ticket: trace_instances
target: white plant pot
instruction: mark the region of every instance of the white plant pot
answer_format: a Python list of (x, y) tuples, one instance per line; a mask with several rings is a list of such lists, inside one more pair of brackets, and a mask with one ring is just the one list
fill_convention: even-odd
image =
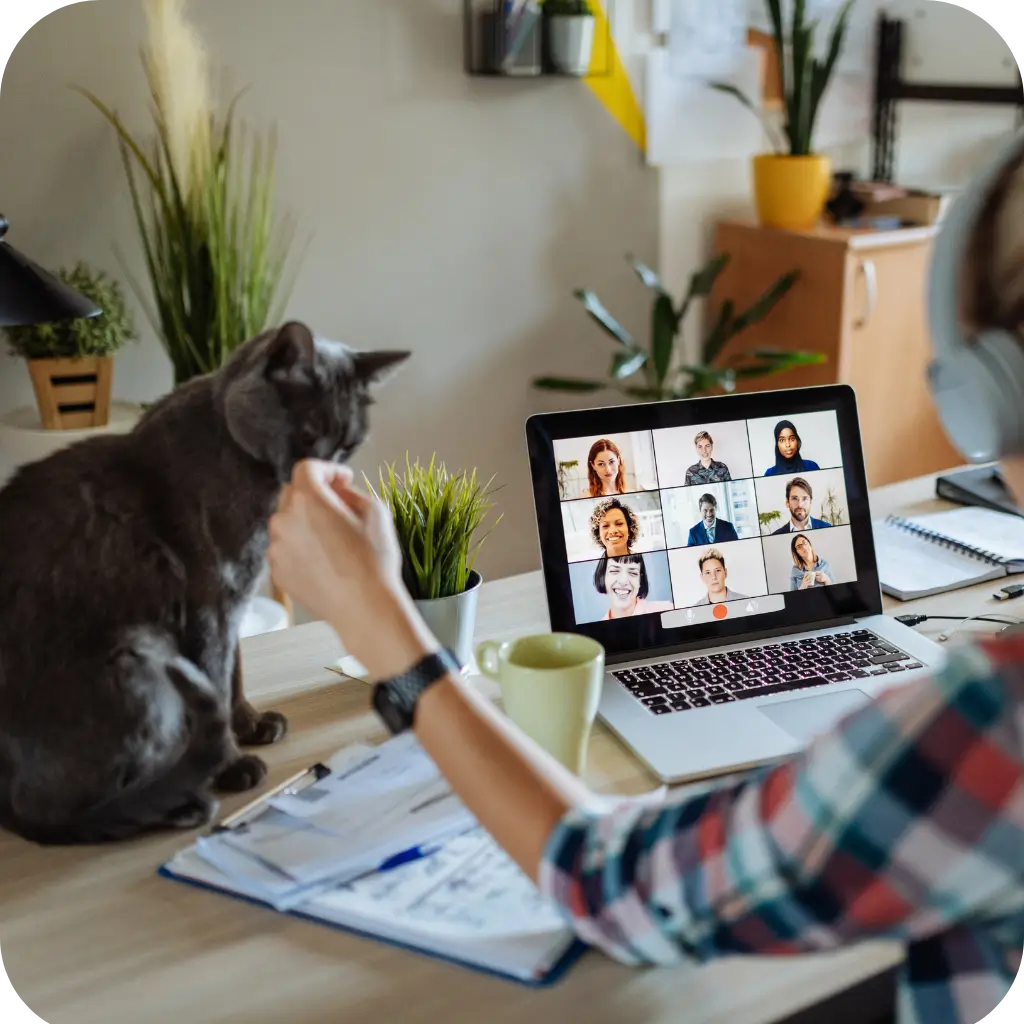
[(552, 64), (563, 73), (578, 76), (584, 76), (589, 70), (593, 45), (595, 20), (593, 15), (554, 15), (549, 18), (549, 53)]
[(478, 598), (482, 578), (478, 572), (473, 570), (467, 590), (454, 596), (434, 599), (416, 600), (415, 604), (427, 625), (440, 643), (454, 651), (463, 667), (470, 665), (473, 657), (473, 644)]
[(239, 630), (240, 639), (289, 628), (288, 610), (280, 603), (264, 596), (255, 596), (245, 610)]

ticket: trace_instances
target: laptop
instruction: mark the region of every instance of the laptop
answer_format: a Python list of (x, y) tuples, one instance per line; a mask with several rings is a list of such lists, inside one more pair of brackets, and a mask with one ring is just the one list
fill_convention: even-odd
[(759, 766), (787, 757), (883, 692), (933, 672), (945, 661), (942, 647), (883, 613), (855, 393), (844, 384), (539, 414), (528, 418), (526, 432), (551, 630), (580, 633), (602, 642), (607, 666), (598, 715), (662, 781), (681, 782)]

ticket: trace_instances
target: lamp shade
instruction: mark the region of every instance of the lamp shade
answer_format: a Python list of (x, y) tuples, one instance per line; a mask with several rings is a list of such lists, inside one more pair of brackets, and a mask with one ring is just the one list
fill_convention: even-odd
[(47, 323), (61, 320), (93, 317), (102, 314), (102, 309), (78, 292), (72, 289), (19, 252), (3, 240), (9, 225), (7, 220), (0, 213), (0, 327)]

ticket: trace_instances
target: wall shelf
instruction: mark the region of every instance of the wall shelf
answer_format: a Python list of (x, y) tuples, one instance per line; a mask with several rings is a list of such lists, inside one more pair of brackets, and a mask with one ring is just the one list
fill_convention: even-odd
[(583, 80), (608, 77), (612, 74), (612, 62), (615, 50), (611, 26), (613, 22), (615, 0), (601, 0), (603, 13), (596, 18), (593, 51), (603, 58), (600, 68), (592, 65), (586, 74), (576, 75), (560, 70), (551, 59), (547, 17), (540, 17), (513, 66), (507, 70), (503, 65), (505, 51), (504, 34), (499, 31), (501, 13), (506, 4), (501, 0), (463, 0), (463, 48), (464, 70), (468, 76), (520, 80), (531, 78), (573, 78)]
[(1024, 112), (1024, 88), (1019, 67), (1017, 71), (1017, 85), (1001, 86), (982, 84), (913, 83), (903, 79), (905, 21), (889, 18), (883, 13), (879, 15), (876, 33), (876, 68), (873, 125), (873, 178), (878, 181), (892, 182), (895, 170), (898, 104), (904, 101), (942, 102), (987, 105), (1012, 105), (1018, 107), (1018, 113)]

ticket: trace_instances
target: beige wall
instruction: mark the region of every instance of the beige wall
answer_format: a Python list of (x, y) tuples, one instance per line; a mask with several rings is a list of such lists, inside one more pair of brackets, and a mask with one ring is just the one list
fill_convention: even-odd
[[(249, 85), (240, 111), (256, 126), (278, 126), (280, 195), (309, 244), (288, 314), (357, 347), (408, 347), (416, 355), (406, 372), (394, 380), (376, 408), (373, 438), (357, 458), (357, 467), (373, 475), (381, 461), (438, 454), (452, 465), (497, 474), (504, 521), (485, 547), (479, 566), (492, 578), (539, 566), (523, 422), (530, 412), (572, 404), (571, 399), (534, 393), (527, 382), (535, 372), (603, 372), (610, 348), (570, 294), (576, 286), (594, 287), (617, 315), (638, 332), (646, 328), (647, 295), (621, 257), (628, 249), (658, 261), (658, 177), (581, 82), (562, 80), (526, 81), (471, 79), (462, 70), (461, 0), (192, 0), (192, 15), (233, 87)], [(83, 257), (116, 273), (115, 244), (138, 266), (133, 223), (113, 134), (67, 82), (85, 85), (118, 108), (132, 126), (146, 130), (146, 98), (137, 52), (143, 27), (139, 0), (90, 0), (54, 12), (32, 29), (15, 50), (0, 86), (0, 207), (13, 224), (8, 241), (48, 266)], [(150, 400), (170, 388), (170, 367), (145, 320), (144, 342), (118, 356), (116, 393), (125, 398)], [(22, 364), (0, 359), (0, 412), (32, 401)]]

